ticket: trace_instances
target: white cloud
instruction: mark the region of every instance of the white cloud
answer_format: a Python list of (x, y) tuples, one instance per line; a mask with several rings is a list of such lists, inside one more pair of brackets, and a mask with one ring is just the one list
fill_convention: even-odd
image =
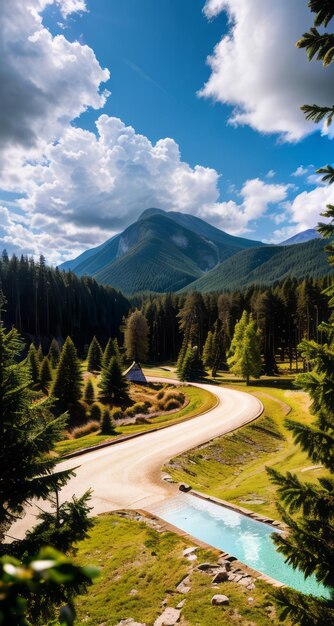
[(273, 169), (272, 169), (267, 172), (266, 177), (267, 178), (271, 179), (275, 177), (276, 173)]
[[(40, 13), (48, 5), (53, 4), (53, 0), (12, 0), (0, 4), (0, 29), (1, 51), (0, 80), (2, 87), (0, 115), (0, 127), (1, 183), (4, 188), (15, 189), (20, 187), (20, 168), (27, 159), (40, 158), (47, 144), (58, 139), (70, 122), (90, 107), (98, 109), (105, 104), (107, 93), (100, 93), (100, 84), (109, 79), (109, 71), (101, 68), (92, 49), (76, 41), (70, 42), (62, 35), (53, 36), (43, 25)], [(65, 18), (77, 10), (85, 10), (85, 3), (81, 0), (56, 0)]]
[(292, 222), (296, 223), (298, 227), (298, 231), (300, 231), (315, 227), (320, 220), (325, 220), (321, 218), (321, 214), (325, 209), (327, 204), (334, 204), (334, 186), (322, 186), (309, 191), (304, 191), (296, 196), (289, 206), (289, 213)]
[(291, 175), (291, 176), (296, 177), (300, 177), (304, 176), (309, 173), (310, 167), (310, 166), (305, 167), (301, 165), (297, 167), (297, 168)]
[(212, 18), (222, 11), (227, 11), (229, 19), (229, 32), (218, 44), (209, 60), (211, 75), (200, 93), (204, 96), (234, 107), (230, 122), (237, 125), (248, 125), (262, 133), (277, 133), (287, 141), (296, 141), (314, 130), (317, 126), (306, 121), (299, 107), (305, 103), (312, 104), (316, 98), (318, 105), (332, 105), (333, 68), (323, 69), (319, 62), (309, 63), (304, 51), (296, 48), (295, 43), (312, 24), (312, 16), (305, 0), (257, 0), (253, 2), (246, 0), (207, 0), (204, 11), (208, 18)]

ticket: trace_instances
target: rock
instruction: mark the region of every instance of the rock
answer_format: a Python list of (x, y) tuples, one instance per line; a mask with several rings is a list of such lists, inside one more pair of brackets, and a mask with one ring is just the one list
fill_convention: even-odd
[(127, 619), (122, 620), (115, 626), (146, 626), (146, 624), (144, 623), (139, 623), (132, 619), (133, 618), (129, 618)]
[(191, 490), (191, 486), (190, 486), (186, 483), (181, 483), (179, 487), (179, 490), (183, 492), (189, 492)]
[(226, 570), (227, 569), (221, 569), (214, 577), (212, 581), (213, 584), (218, 584), (224, 582), (226, 582), (229, 578), (229, 576)]
[(190, 555), (186, 557), (188, 561), (191, 561), (192, 562), (197, 560), (197, 558), (196, 554), (190, 554)]
[(185, 603), (185, 599), (181, 601), (177, 604), (176, 608), (178, 609), (182, 609)]
[(189, 592), (191, 588), (190, 583), (190, 577), (188, 576), (182, 580), (176, 588), (177, 592), (184, 594)]
[(211, 600), (211, 604), (214, 606), (220, 606), (229, 605), (229, 599), (226, 595), (222, 595), (219, 594), (215, 595), (214, 595)]
[(231, 563), (226, 559), (228, 558), (223, 557), (219, 557), (218, 560), (219, 565), (224, 566), (227, 571), (230, 571), (231, 567)]
[(197, 569), (201, 571), (206, 571), (211, 570), (218, 569), (219, 565), (217, 564), (213, 564), (208, 562), (204, 562), (204, 563), (198, 565)]
[(248, 587), (248, 585), (252, 584), (253, 580), (251, 577), (244, 577), (238, 581), (238, 584), (243, 586)]
[(156, 620), (155, 619), (154, 626), (175, 626), (179, 621), (181, 613), (180, 610), (171, 607), (167, 607), (161, 616)]
[(187, 556), (191, 554), (197, 550), (199, 549), (196, 547), (188, 547), (190, 548), (186, 548), (183, 552), (183, 556)]
[(247, 600), (250, 605), (252, 605), (254, 603), (254, 599), (253, 597), (249, 597)]
[(138, 594), (138, 590), (136, 589), (132, 589), (129, 593), (129, 595), (133, 596)]

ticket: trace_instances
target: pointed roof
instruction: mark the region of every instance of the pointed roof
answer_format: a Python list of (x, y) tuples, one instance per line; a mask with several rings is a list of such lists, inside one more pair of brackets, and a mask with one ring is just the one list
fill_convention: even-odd
[(139, 363), (138, 363), (134, 361), (130, 367), (124, 372), (124, 375), (127, 379), (128, 380), (132, 382), (145, 383), (147, 382), (146, 378)]

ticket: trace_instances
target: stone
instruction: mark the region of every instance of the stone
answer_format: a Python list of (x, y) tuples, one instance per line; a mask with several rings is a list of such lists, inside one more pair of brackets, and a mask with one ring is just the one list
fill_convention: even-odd
[(221, 569), (214, 577), (212, 581), (213, 584), (218, 584), (224, 582), (226, 582), (229, 578), (229, 576), (226, 570), (227, 569)]
[(175, 626), (179, 621), (181, 613), (180, 610), (171, 607), (167, 607), (161, 616), (156, 619), (154, 623), (154, 626)]
[(178, 609), (182, 609), (185, 603), (185, 599), (181, 601), (177, 604), (176, 608)]
[(186, 483), (181, 483), (179, 487), (179, 490), (183, 492), (189, 492), (191, 490), (191, 486), (190, 486)]
[(218, 595), (214, 595), (211, 600), (211, 605), (216, 606), (220, 606), (229, 605), (229, 598), (225, 595), (224, 595), (216, 594)]
[(196, 554), (191, 554), (186, 557), (188, 561), (193, 562), (197, 560), (197, 558)]
[(248, 598), (247, 600), (250, 605), (252, 605), (254, 602), (254, 598), (252, 597), (248, 597)]
[(133, 596), (138, 594), (138, 590), (136, 589), (132, 589), (129, 594), (129, 595)]
[(177, 592), (184, 594), (189, 592), (191, 588), (190, 583), (190, 577), (188, 576), (182, 580), (176, 588)]
[(226, 559), (228, 558), (223, 557), (219, 557), (218, 560), (219, 565), (224, 566), (227, 571), (230, 571), (231, 567), (231, 563)]
[(204, 562), (204, 563), (198, 565), (197, 569), (200, 571), (206, 571), (216, 569), (218, 569), (219, 565), (217, 564), (213, 564), (208, 562)]
[(183, 552), (183, 556), (187, 556), (191, 554), (197, 550), (199, 549), (196, 547), (188, 547), (190, 548), (186, 548)]
[(253, 580), (251, 577), (244, 577), (238, 581), (238, 584), (243, 586), (248, 587), (248, 585), (252, 584)]
[(116, 626), (146, 626), (146, 624), (137, 622), (133, 619), (132, 618), (128, 618), (128, 619), (121, 620)]

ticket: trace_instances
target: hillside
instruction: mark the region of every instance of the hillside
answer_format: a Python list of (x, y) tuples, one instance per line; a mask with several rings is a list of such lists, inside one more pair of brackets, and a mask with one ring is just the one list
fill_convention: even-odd
[(234, 237), (193, 216), (174, 212), (167, 213), (157, 209), (149, 209), (143, 213), (137, 221), (119, 234), (94, 250), (87, 251), (74, 260), (61, 265), (61, 269), (72, 268), (78, 276), (88, 275), (92, 276), (101, 283), (111, 285), (127, 293), (145, 290), (160, 292), (167, 291), (176, 291), (201, 277), (205, 273), (227, 259), (244, 249), (260, 245), (260, 242)]
[(304, 243), (310, 240), (322, 238), (320, 234), (317, 230), (312, 228), (313, 229), (308, 229), (299, 233), (280, 243), (279, 245), (291, 245), (295, 244)]
[(329, 266), (327, 256), (324, 250), (325, 245), (323, 240), (315, 239), (303, 244), (283, 246), (271, 246), (255, 248), (242, 251), (222, 263), (182, 291), (189, 291), (194, 290), (205, 292), (242, 288), (252, 285), (269, 285), (290, 276), (301, 278), (305, 276), (324, 276), (333, 272), (332, 268)]

